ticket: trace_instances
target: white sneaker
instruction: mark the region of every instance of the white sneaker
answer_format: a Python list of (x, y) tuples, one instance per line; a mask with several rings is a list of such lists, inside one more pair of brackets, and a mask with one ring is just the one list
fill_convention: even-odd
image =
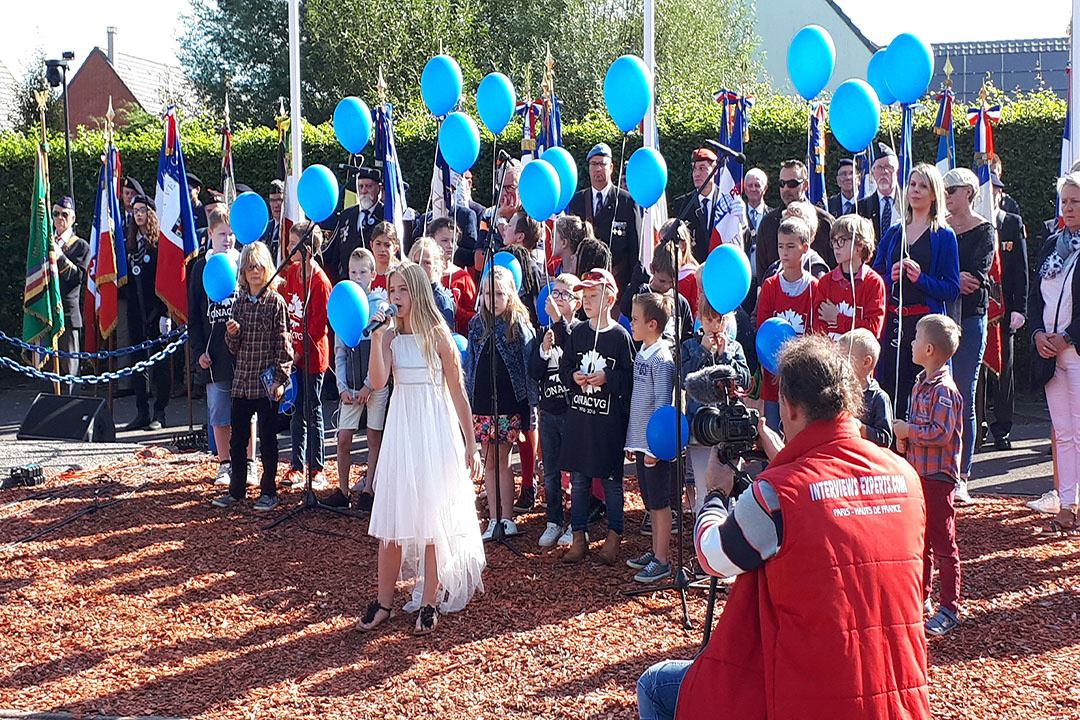
[(495, 526), (495, 520), (493, 519), (489, 521), (487, 528), (482, 535), (482, 542), (489, 542), (492, 538)]
[(312, 490), (317, 491), (329, 490), (330, 484), (326, 477), (325, 473), (322, 471), (318, 471), (312, 479)]
[(1039, 498), (1025, 503), (1028, 507), (1043, 514), (1056, 515), (1061, 509), (1060, 501), (1056, 490), (1052, 490), (1045, 493)]
[[(509, 519), (502, 519), (504, 537), (513, 537), (521, 534), (513, 520)], [(495, 529), (495, 520), (489, 520), (489, 524), (487, 529), (482, 535), (482, 540), (486, 542), (491, 540)]]
[(959, 480), (954, 495), (954, 505), (966, 505), (971, 503), (972, 499), (968, 489), (968, 480)]
[(252, 487), (260, 485), (260, 480), (259, 467), (257, 461), (249, 459), (247, 462), (247, 485)]
[(557, 523), (548, 522), (546, 528), (539, 541), (540, 548), (550, 548), (556, 545), (559, 541), (564, 532), (564, 528)]
[(227, 486), (230, 484), (231, 474), (231, 465), (230, 461), (220, 462), (214, 484), (216, 486)]
[[(573, 533), (572, 528), (568, 525), (558, 541), (558, 547), (568, 547), (573, 545)], [(586, 532), (586, 542), (588, 542), (588, 536)]]

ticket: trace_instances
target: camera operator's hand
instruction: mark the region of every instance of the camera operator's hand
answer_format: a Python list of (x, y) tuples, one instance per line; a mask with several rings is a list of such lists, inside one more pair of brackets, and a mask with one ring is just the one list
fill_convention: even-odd
[(761, 418), (758, 425), (759, 445), (770, 462), (784, 448), (785, 444), (781, 436), (768, 426), (765, 418)]
[(726, 464), (720, 459), (717, 451), (714, 447), (710, 455), (705, 475), (705, 481), (706, 493), (719, 491), (730, 498), (734, 485), (734, 476)]

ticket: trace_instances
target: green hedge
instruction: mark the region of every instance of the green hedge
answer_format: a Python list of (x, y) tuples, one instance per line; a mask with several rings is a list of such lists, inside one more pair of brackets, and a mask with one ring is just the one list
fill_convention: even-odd
[[(1005, 163), (1004, 174), (1009, 193), (1021, 204), (1031, 235), (1036, 235), (1042, 220), (1054, 216), (1054, 181), (1058, 172), (1065, 103), (1049, 92), (1006, 99), (1001, 123), (995, 129), (995, 146)], [(0, 256), (0, 329), (12, 335), (21, 331), (21, 307), (35, 138), (7, 132), (0, 134), (0, 173), (4, 191), (0, 196), (0, 240), (5, 250)], [(781, 160), (803, 156), (806, 145), (807, 104), (776, 96), (759, 99), (752, 110), (746, 167), (761, 166), (773, 179)], [(691, 106), (662, 107), (659, 112), (660, 146), (669, 163), (669, 197), (690, 190), (689, 156), (704, 138), (715, 138), (720, 120), (720, 107), (712, 102)], [(430, 119), (402, 122), (395, 128), (399, 154), (407, 181), (411, 184), (410, 205), (421, 209), (426, 202), (435, 140), (435, 124)], [(233, 149), (237, 180), (263, 193), (276, 168), (276, 132), (270, 127), (243, 127), (234, 132)], [(84, 129), (72, 143), (76, 201), (81, 235), (86, 236), (92, 220), (95, 187), (103, 144), (101, 133)], [(118, 134), (117, 141), (125, 175), (135, 176), (152, 193), (161, 141), (161, 130), (154, 124)], [(184, 121), (181, 133), (187, 167), (213, 186), (220, 172), (220, 138), (211, 119)], [(590, 147), (601, 140), (610, 143), (618, 155), (623, 138), (604, 113), (599, 112), (579, 123), (564, 126), (564, 145), (578, 160), (582, 184), (586, 183), (584, 157)], [(304, 164), (323, 163), (332, 167), (346, 159), (329, 124), (304, 127)], [(915, 159), (933, 162), (937, 155), (937, 138), (931, 130), (936, 106), (931, 102), (917, 114), (913, 143)], [(488, 202), (491, 184), (492, 137), (484, 131), (481, 156), (474, 169), (477, 201)], [(66, 194), (63, 135), (50, 137), (52, 198)], [(972, 133), (962, 108), (957, 108), (954, 122), (959, 163), (968, 164), (972, 155)], [(829, 135), (827, 176), (829, 188), (835, 192), (835, 168), (845, 153)], [(499, 147), (518, 155), (521, 129), (518, 125), (499, 138)], [(880, 139), (888, 141), (888, 126), (898, 135), (898, 113), (884, 114)], [(626, 142), (626, 156), (642, 143), (636, 132)], [(769, 189), (769, 204), (776, 204), (778, 197), (775, 185)], [(1022, 367), (1017, 378), (1027, 377)]]

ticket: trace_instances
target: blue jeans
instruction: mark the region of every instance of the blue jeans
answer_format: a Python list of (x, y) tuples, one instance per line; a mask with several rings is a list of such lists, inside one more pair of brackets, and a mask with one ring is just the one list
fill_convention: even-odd
[(642, 674), (637, 683), (638, 708), (640, 720), (674, 720), (680, 686), (691, 664), (691, 660), (668, 660), (654, 664)]
[(539, 421), (539, 431), (543, 463), (545, 496), (547, 504), (547, 521), (562, 526), (564, 521), (562, 502), (563, 495), (561, 482), (560, 457), (565, 424), (565, 414), (554, 414), (541, 411)]
[[(608, 529), (622, 535), (624, 524), (624, 498), (623, 489), (622, 458), (620, 457), (615, 475), (601, 479), (604, 490), (607, 513)], [(591, 496), (592, 479), (581, 472), (571, 472), (571, 527), (574, 532), (586, 530)]]
[(987, 333), (985, 314), (964, 319), (961, 323), (962, 334), (959, 346), (951, 361), (954, 380), (963, 398), (963, 441), (960, 473), (962, 478), (967, 478), (971, 470), (976, 432), (976, 408), (974, 402), (979, 371), (986, 345)]
[[(291, 466), (293, 470), (302, 470), (306, 458), (307, 441), (312, 444), (313, 450), (310, 461), (313, 471), (318, 472), (324, 469), (324, 422), (321, 395), (324, 373), (297, 372), (294, 376), (294, 380), (297, 384), (295, 400), (291, 422), (291, 435), (292, 451)], [(304, 433), (305, 393), (309, 392), (311, 400), (311, 420), (306, 439)]]
[(766, 423), (768, 427), (778, 433), (781, 431), (781, 420), (778, 401), (765, 401), (764, 404)]

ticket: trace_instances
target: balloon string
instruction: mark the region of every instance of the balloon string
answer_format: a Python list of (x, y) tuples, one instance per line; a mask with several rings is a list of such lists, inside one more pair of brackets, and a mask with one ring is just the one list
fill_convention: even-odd
[(491, 190), (491, 195), (493, 202), (496, 194), (496, 180), (497, 172), (498, 152), (497, 141), (499, 136), (495, 135), (493, 137), (492, 173)]

